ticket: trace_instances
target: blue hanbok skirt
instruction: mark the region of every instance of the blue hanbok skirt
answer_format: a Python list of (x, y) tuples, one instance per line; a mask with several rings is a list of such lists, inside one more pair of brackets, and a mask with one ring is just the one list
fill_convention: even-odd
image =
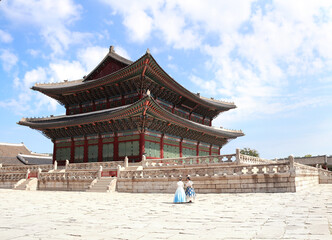
[(192, 200), (191, 201), (195, 198), (196, 194), (193, 187), (187, 187), (185, 193), (188, 200), (188, 201)]
[(185, 192), (183, 188), (177, 188), (176, 192), (175, 193), (174, 199), (174, 203), (182, 203), (186, 202), (186, 196)]

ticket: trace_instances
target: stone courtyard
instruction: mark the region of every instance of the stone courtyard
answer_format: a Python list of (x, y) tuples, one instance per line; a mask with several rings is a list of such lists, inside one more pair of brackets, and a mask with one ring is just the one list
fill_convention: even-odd
[(236, 194), (198, 194), (195, 204), (172, 204), (173, 194), (165, 194), (102, 193), (45, 191), (25, 191), (0, 189), (1, 198), (0, 203), (0, 236), (2, 240), (17, 239), (140, 239), (315, 239), (319, 240), (332, 239), (332, 186), (323, 184), (293, 193), (258, 193)]

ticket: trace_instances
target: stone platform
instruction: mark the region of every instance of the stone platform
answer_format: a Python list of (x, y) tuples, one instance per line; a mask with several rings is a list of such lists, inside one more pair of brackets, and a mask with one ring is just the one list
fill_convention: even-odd
[[(172, 204), (173, 194), (159, 194), (105, 193), (42, 191), (17, 191), (9, 189), (0, 189), (0, 235), (2, 240), (19, 239), (127, 239), (250, 239), (307, 239), (328, 240), (332, 239), (332, 185), (325, 185), (321, 184), (295, 193), (255, 193), (233, 194), (199, 194), (194, 204)], [(176, 187), (174, 182), (174, 192)]]

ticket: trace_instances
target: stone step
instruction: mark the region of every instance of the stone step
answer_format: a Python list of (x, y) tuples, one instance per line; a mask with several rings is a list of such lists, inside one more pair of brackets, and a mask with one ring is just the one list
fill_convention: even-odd
[(90, 188), (85, 191), (90, 192), (107, 192), (111, 191), (109, 190), (113, 185), (113, 188), (115, 188), (116, 178), (108, 177), (106, 178), (102, 178), (97, 180)]

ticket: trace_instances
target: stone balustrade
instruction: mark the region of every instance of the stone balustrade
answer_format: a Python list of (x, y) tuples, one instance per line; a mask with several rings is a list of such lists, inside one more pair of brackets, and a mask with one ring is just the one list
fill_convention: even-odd
[(259, 158), (260, 157), (255, 157), (238, 153), (238, 159), (237, 159), (239, 164), (269, 164), (275, 162), (270, 160)]
[(124, 166), (124, 162), (122, 161), (111, 161), (109, 162), (103, 162), (77, 163), (72, 163), (67, 165), (66, 168), (67, 172), (69, 170), (98, 170), (101, 165), (103, 169), (117, 169), (117, 165)]
[(39, 180), (42, 181), (58, 181), (77, 180), (91, 180), (91, 181), (97, 178), (98, 176), (98, 171), (82, 171), (78, 172), (64, 172), (44, 173), (40, 173), (39, 176)]
[(26, 177), (26, 173), (0, 173), (0, 181), (18, 181), (22, 179), (25, 179)]
[(204, 176), (205, 177), (223, 176), (232, 175), (245, 175), (268, 174), (272, 174), (285, 173), (290, 172), (289, 162), (284, 163), (277, 163), (249, 165), (223, 166), (210, 167), (192, 168), (185, 168), (167, 169), (159, 168), (155, 170), (151, 169), (146, 169), (138, 171), (121, 171), (119, 178), (127, 179), (140, 178), (167, 178), (191, 176), (198, 177)]
[(236, 155), (234, 154), (228, 154), (226, 155), (222, 155), (200, 156), (196, 156), (177, 158), (154, 159), (147, 159), (143, 161), (142, 162), (143, 167), (155, 167), (176, 166), (190, 165), (211, 164), (218, 164), (234, 162), (236, 159)]
[(332, 171), (330, 171), (322, 169), (318, 169), (319, 177), (319, 183), (322, 184), (332, 184)]
[(39, 168), (43, 171), (48, 171), (53, 169), (54, 167), (54, 165), (52, 164), (49, 164), (45, 165), (25, 165), (11, 166), (7, 166), (0, 168), (0, 173), (3, 172), (25, 172), (29, 169), (32, 172), (37, 172)]

